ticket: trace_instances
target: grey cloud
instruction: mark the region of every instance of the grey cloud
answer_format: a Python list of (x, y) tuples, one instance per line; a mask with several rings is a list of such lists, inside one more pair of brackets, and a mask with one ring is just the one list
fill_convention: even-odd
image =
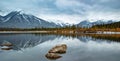
[[(98, 13), (103, 13), (99, 15), (103, 17), (103, 20), (105, 15), (106, 17), (106, 12), (108, 14), (109, 12), (109, 14), (114, 13), (115, 16), (119, 16), (117, 15), (120, 14), (120, 3), (119, 5), (120, 0), (0, 0), (0, 10), (3, 12), (8, 12), (21, 9), (22, 10), (26, 12), (27, 13), (29, 13), (35, 15), (40, 15), (38, 14), (45, 15), (49, 15), (47, 14), (54, 15), (58, 15), (62, 14), (67, 15), (77, 15), (77, 17), (81, 16), (85, 17), (86, 17), (92, 14), (93, 15), (98, 15)], [(107, 17), (108, 16), (110, 15), (107, 15)], [(81, 18), (83, 17), (80, 17), (80, 19)]]

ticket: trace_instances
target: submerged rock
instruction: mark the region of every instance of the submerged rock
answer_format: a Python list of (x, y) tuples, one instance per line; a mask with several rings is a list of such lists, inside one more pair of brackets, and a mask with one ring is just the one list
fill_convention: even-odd
[(63, 57), (55, 53), (47, 53), (45, 56), (49, 59), (57, 59)]
[(5, 41), (0, 45), (3, 46), (13, 46), (13, 44), (7, 41)]
[(67, 47), (67, 45), (65, 44), (60, 44), (62, 45), (57, 45), (51, 49), (50, 48), (49, 53), (60, 53), (58, 54), (66, 53)]

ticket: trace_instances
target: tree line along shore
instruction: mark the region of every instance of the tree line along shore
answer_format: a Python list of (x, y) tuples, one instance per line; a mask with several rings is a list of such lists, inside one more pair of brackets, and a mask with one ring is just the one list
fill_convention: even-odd
[(95, 33), (99, 31), (104, 32), (120, 32), (120, 22), (114, 22), (116, 23), (106, 24), (95, 25), (91, 27), (79, 27), (75, 25), (62, 27), (56, 28), (42, 28), (44, 27), (38, 28), (40, 27), (32, 28), (0, 28), (0, 32), (5, 31), (46, 31), (60, 33)]

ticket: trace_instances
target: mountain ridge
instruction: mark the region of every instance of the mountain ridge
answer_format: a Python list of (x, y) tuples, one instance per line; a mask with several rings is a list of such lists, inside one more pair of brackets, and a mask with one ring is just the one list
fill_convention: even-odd
[(79, 27), (85, 28), (89, 28), (95, 25), (97, 25), (108, 24), (113, 23), (117, 21), (109, 20), (105, 21), (101, 20), (96, 20), (98, 21), (91, 22), (87, 20), (83, 20), (85, 21), (82, 21), (76, 25)]
[[(72, 26), (71, 24), (61, 22), (60, 19), (58, 22), (57, 20), (54, 22), (50, 20), (49, 21), (47, 20), (42, 19), (37, 17), (33, 15), (22, 13), (20, 12), (22, 11), (13, 11), (7, 14), (8, 15), (2, 16), (0, 14), (0, 27), (3, 28), (54, 28), (59, 27)], [(114, 20), (106, 20), (108, 21), (103, 20), (99, 20), (92, 22), (91, 22), (88, 20), (85, 20), (81, 21), (81, 22), (77, 24), (73, 24), (79, 27), (85, 28), (84, 27), (88, 28), (93, 26), (93, 25), (108, 24), (115, 22)]]
[[(6, 27), (11, 28), (9, 27), (16, 28), (33, 28), (38, 27), (39, 28), (43, 27), (47, 28), (48, 26), (48, 28), (61, 27), (61, 26), (57, 24), (57, 25), (53, 23), (48, 22), (40, 18), (36, 17), (32, 15), (24, 14), (25, 13), (21, 14), (21, 13), (17, 11), (14, 11), (12, 12), (7, 15), (2, 17), (1, 15), (0, 20), (0, 27)], [(14, 25), (13, 26), (13, 24), (14, 24)]]

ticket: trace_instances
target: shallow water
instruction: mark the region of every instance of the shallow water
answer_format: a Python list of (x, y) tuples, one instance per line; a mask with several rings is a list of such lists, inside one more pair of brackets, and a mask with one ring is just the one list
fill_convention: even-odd
[[(99, 39), (93, 38), (89, 36), (80, 36), (74, 37), (68, 36), (56, 35), (52, 35), (36, 34), (0, 34), (0, 44), (1, 44), (5, 41), (7, 41), (13, 44), (13, 49), (9, 50), (4, 50), (0, 49), (0, 61), (120, 61), (120, 43), (118, 42), (112, 41), (105, 39)], [(68, 47), (67, 52), (64, 54), (62, 54), (62, 58), (61, 58), (54, 60), (50, 60), (45, 57), (45, 53), (46, 55), (47, 53), (50, 49), (56, 45), (58, 45), (59, 44), (66, 44)]]

